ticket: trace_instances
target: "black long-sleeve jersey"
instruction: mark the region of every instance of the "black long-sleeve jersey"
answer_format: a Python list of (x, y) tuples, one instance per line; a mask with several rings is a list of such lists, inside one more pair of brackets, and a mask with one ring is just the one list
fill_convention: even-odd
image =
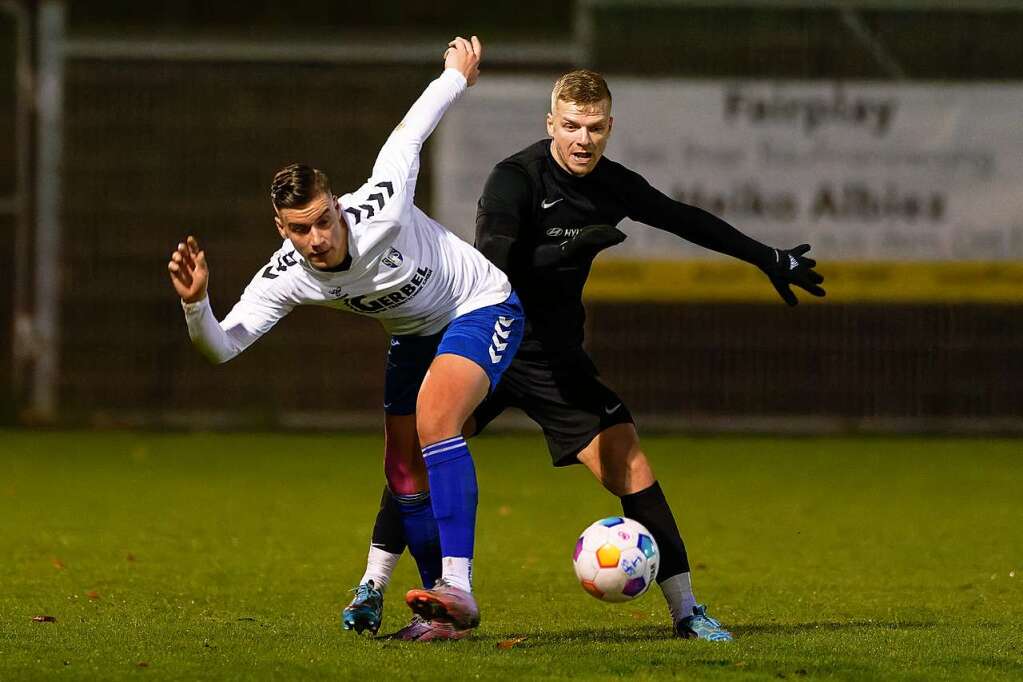
[(626, 217), (669, 232), (702, 246), (763, 267), (775, 260), (773, 249), (743, 234), (724, 221), (703, 210), (671, 199), (651, 186), (642, 176), (603, 156), (587, 176), (577, 177), (560, 168), (550, 151), (550, 140), (545, 138), (497, 164), (488, 179), (478, 205), (476, 228), (476, 247), (508, 275), (523, 304), (528, 321), (519, 354), (556, 353), (578, 349), (582, 345), (585, 313), (581, 297), (596, 251), (575, 259), (567, 259), (551, 267), (536, 267), (533, 258), (538, 247), (550, 244), (562, 244), (577, 237), (583, 227), (600, 224), (616, 225)]

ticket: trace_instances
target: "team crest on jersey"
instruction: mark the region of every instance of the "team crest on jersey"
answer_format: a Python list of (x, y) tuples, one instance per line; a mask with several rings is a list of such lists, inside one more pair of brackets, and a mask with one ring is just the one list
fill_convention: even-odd
[(383, 264), (391, 268), (399, 268), (403, 261), (403, 256), (396, 248), (390, 248), (388, 252), (381, 260)]

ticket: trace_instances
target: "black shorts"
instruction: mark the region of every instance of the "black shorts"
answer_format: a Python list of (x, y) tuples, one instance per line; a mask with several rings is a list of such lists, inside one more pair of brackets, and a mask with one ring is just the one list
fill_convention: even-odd
[(614, 425), (633, 422), (632, 415), (617, 394), (601, 382), (596, 368), (587, 354), (580, 350), (557, 354), (521, 354), (516, 356), (495, 390), (475, 409), (476, 434), (480, 433), (488, 423), (509, 407), (518, 407), (542, 428), (554, 466), (564, 466), (578, 463), (577, 455), (602, 431)]

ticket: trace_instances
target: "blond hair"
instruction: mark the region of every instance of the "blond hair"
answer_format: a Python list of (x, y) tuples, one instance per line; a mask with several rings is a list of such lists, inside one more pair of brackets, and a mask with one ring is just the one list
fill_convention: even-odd
[(595, 105), (607, 100), (610, 108), (611, 100), (611, 94), (605, 80), (601, 74), (590, 70), (582, 69), (569, 72), (561, 76), (555, 83), (551, 95), (551, 112), (554, 112), (558, 100), (580, 105)]

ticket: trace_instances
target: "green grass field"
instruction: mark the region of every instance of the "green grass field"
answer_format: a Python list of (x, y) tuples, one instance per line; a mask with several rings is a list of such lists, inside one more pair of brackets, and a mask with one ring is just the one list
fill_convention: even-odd
[[(149, 433), (40, 433), (0, 431), (0, 680), (70, 678), (251, 679), (521, 679), (525, 678), (636, 679), (1023, 679), (1023, 442), (1011, 440), (647, 438), (644, 443), (687, 539), (698, 598), (737, 635), (726, 645), (672, 640), (660, 591), (619, 606), (601, 604), (577, 587), (569, 558), (578, 532), (591, 522), (621, 509), (581, 468), (552, 469), (539, 436), (481, 438), (473, 442), (481, 487), (475, 578), (484, 623), (474, 639), (430, 645), (363, 639), (338, 629), (339, 611), (361, 573), (382, 479), (380, 437), (343, 435), (161, 435)], [(414, 566), (405, 556), (390, 589), (382, 633), (402, 627), (409, 615), (401, 596), (414, 582)], [(525, 637), (509, 648), (498, 644)]]

